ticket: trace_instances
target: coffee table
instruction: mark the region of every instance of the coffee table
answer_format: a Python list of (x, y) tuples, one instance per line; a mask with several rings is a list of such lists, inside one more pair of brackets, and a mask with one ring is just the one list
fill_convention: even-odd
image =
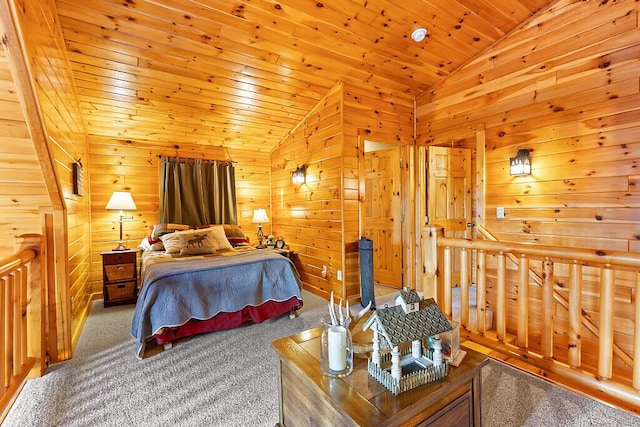
[(464, 348), (467, 353), (459, 367), (450, 366), (449, 375), (445, 378), (419, 387), (396, 396), (368, 374), (366, 358), (362, 355), (354, 355), (354, 369), (351, 375), (341, 378), (330, 378), (324, 375), (320, 368), (320, 342), (321, 328), (316, 328), (274, 341), (272, 345), (278, 355), (279, 375), (279, 422), (281, 426), (388, 426), (409, 425), (432, 426), (480, 426), (480, 370), (489, 361), (488, 357), (469, 348)]

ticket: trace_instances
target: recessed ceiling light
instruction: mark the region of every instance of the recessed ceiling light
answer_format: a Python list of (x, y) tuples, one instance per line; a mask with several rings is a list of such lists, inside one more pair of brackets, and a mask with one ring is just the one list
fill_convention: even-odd
[(424, 28), (417, 28), (412, 32), (411, 37), (415, 42), (419, 42), (423, 41), (426, 36), (427, 32), (428, 31)]

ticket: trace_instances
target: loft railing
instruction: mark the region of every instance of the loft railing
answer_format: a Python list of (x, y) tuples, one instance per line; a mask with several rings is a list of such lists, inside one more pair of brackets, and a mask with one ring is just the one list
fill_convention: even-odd
[[(507, 356), (516, 365), (520, 360), (544, 370), (539, 374), (596, 398), (637, 413), (640, 409), (640, 299), (640, 254), (591, 250), (444, 237), (442, 230), (431, 226), (424, 229), (425, 242), (423, 249), (425, 267), (423, 292), (436, 298), (446, 316), (452, 317), (459, 302), (459, 320), (463, 337)], [(476, 294), (474, 302), (470, 297), (474, 289)]]
[(17, 395), (27, 377), (41, 375), (46, 366), (44, 339), (44, 313), (42, 309), (44, 296), (41, 275), (41, 259), (40, 255), (41, 236), (37, 235), (20, 236), (19, 249), (17, 253), (0, 261), (0, 422), (4, 417), (10, 404)]

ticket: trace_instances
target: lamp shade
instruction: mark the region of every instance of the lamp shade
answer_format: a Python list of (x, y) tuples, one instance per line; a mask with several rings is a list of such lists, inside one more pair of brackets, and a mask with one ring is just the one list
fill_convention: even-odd
[(256, 209), (253, 216), (252, 223), (260, 224), (263, 223), (268, 223), (269, 219), (266, 213), (266, 209)]
[(119, 211), (128, 210), (136, 210), (137, 208), (130, 193), (126, 191), (115, 191), (112, 195), (107, 204), (106, 207), (107, 210), (121, 210)]

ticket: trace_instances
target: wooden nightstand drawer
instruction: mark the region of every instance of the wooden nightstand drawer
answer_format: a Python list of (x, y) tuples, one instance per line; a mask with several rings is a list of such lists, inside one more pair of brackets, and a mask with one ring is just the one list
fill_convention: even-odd
[(135, 264), (128, 263), (130, 264), (120, 264), (106, 265), (104, 266), (106, 277), (109, 282), (113, 281), (117, 281), (135, 278)]
[(136, 251), (124, 251), (122, 252), (111, 252), (103, 254), (103, 265), (122, 264), (136, 264)]
[(124, 282), (108, 284), (105, 285), (106, 291), (105, 298), (109, 301), (115, 301), (134, 298), (135, 296), (135, 288), (136, 284), (135, 280), (130, 282)]

